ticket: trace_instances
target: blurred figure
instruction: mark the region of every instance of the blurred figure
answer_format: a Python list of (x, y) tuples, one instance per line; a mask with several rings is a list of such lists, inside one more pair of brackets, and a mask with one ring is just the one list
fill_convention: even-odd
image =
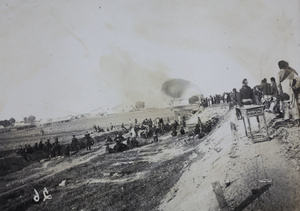
[(294, 69), (289, 66), (288, 62), (282, 60), (278, 62), (278, 65), (280, 70), (278, 73), (278, 86), (279, 94), (286, 93), (289, 95), (289, 102), (285, 101), (283, 106), (284, 108), (284, 120), (286, 120), (290, 119), (290, 115), (295, 121), (299, 127), (299, 121), (300, 121), (298, 104), (293, 90), (293, 81), (296, 77), (298, 74)]
[(72, 148), (72, 149), (76, 151), (77, 152), (78, 152), (80, 148), (79, 145), (79, 141), (75, 136), (74, 134), (73, 136), (71, 144)]
[(253, 95), (253, 91), (248, 85), (248, 80), (246, 79), (245, 78), (242, 82), (243, 85), (241, 89), (240, 90), (241, 105), (251, 105), (253, 104), (253, 100), (254, 96)]
[(262, 81), (261, 86), (261, 88), (263, 96), (262, 103), (264, 104), (266, 112), (267, 110), (268, 112), (270, 107), (271, 101), (270, 103), (271, 99), (271, 84), (267, 83), (267, 79), (265, 77)]
[(273, 77), (270, 78), (271, 82), (271, 93), (270, 93), (272, 97), (275, 97), (279, 94), (275, 78)]
[(180, 134), (183, 135), (185, 134), (185, 131), (183, 127), (181, 127)]
[(239, 105), (239, 91), (238, 93), (235, 87), (230, 95), (231, 102), (230, 103), (230, 108), (234, 108), (232, 107)]
[(86, 147), (87, 150), (91, 150), (91, 146), (93, 143), (92, 137), (91, 139), (89, 132), (88, 134), (88, 130), (85, 135)]
[(270, 93), (272, 97), (272, 98), (269, 110), (272, 112), (277, 113), (279, 113), (279, 109), (276, 109), (280, 103), (279, 101), (278, 103), (278, 97), (277, 97), (279, 93), (278, 90), (275, 78), (273, 77), (270, 78), (271, 82), (271, 93)]

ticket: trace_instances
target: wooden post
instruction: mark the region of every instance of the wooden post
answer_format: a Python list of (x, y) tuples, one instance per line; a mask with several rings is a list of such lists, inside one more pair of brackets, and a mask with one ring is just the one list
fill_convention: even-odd
[(212, 183), (214, 193), (215, 193), (219, 206), (221, 210), (222, 211), (229, 211), (229, 208), (224, 196), (224, 194), (219, 182), (216, 182)]
[(254, 137), (252, 132), (250, 120), (248, 116), (247, 117), (247, 118), (249, 126), (250, 133), (252, 141), (254, 141)]
[(245, 133), (246, 136), (248, 136), (247, 129), (245, 121), (245, 119), (246, 118), (242, 117), (244, 125)]
[(263, 115), (264, 122), (266, 129), (267, 136), (267, 140), (270, 140), (270, 138), (268, 130), (268, 126), (266, 120), (265, 115)]

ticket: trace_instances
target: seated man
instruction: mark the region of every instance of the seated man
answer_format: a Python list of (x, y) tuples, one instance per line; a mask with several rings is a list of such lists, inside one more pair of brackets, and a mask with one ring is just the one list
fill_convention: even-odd
[(198, 124), (196, 124), (194, 132), (195, 135), (200, 134), (201, 130), (200, 132), (200, 125)]
[(119, 133), (114, 140), (115, 142), (120, 141), (121, 142), (125, 140), (125, 138)]
[(246, 79), (244, 79), (242, 83), (243, 83), (243, 85), (241, 89), (240, 90), (240, 98), (242, 107), (244, 105), (251, 105), (253, 104), (253, 100), (254, 96), (253, 95), (253, 91), (248, 85), (248, 80)]
[(130, 137), (127, 138), (127, 142), (126, 142), (128, 147), (131, 148), (131, 145), (132, 141)]
[(156, 133), (153, 137), (153, 141), (154, 143), (158, 142), (158, 135)]
[(176, 136), (177, 136), (177, 131), (174, 129), (171, 134), (173, 137)]
[(136, 139), (137, 138), (132, 138), (131, 144), (131, 148), (138, 147), (139, 143)]
[(124, 151), (128, 149), (128, 146), (122, 143), (120, 142), (122, 141), (117, 140), (115, 145), (113, 149), (115, 153), (116, 152), (120, 152)]
[(109, 153), (113, 153), (115, 151), (113, 149), (109, 147), (109, 144), (106, 144), (106, 152)]
[(181, 127), (180, 134), (183, 135), (185, 134), (185, 131), (183, 127)]

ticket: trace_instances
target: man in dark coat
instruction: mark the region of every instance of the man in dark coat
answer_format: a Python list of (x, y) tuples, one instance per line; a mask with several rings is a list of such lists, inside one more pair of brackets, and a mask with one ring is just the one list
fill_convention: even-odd
[(72, 149), (76, 151), (77, 152), (78, 152), (80, 147), (79, 146), (79, 142), (77, 138), (76, 139), (75, 135), (73, 135), (72, 142), (71, 143)]
[(88, 130), (85, 135), (86, 147), (87, 150), (91, 150), (91, 146), (93, 143), (93, 139), (91, 138), (89, 132), (88, 134)]
[(185, 131), (183, 127), (181, 127), (180, 134), (183, 135), (185, 134)]
[(241, 89), (240, 90), (241, 105), (249, 105), (253, 104), (253, 98), (254, 100), (253, 91), (248, 85), (248, 80), (246, 79), (244, 79), (242, 83), (243, 83), (243, 85)]
[(273, 97), (278, 95), (279, 94), (275, 78), (273, 77), (271, 77), (270, 81), (271, 79), (271, 93), (270, 93)]

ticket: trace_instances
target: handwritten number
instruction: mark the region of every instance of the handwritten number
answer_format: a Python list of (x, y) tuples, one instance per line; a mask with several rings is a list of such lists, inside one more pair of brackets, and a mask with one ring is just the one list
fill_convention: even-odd
[(48, 190), (45, 188), (44, 187), (43, 193), (44, 197), (43, 201), (45, 201), (47, 199), (52, 199), (52, 196), (50, 195), (45, 195), (48, 194)]
[(34, 197), (33, 198), (35, 202), (38, 202), (39, 200), (39, 195), (36, 189), (34, 189), (35, 193)]
[[(44, 188), (43, 193), (43, 197), (44, 195), (43, 201), (47, 200), (48, 199), (52, 199), (52, 197), (49, 193), (47, 189), (48, 188)], [(39, 202), (40, 198), (38, 193), (36, 189), (34, 189), (35, 194), (33, 198), (35, 202)], [(47, 195), (48, 194), (50, 195)]]

